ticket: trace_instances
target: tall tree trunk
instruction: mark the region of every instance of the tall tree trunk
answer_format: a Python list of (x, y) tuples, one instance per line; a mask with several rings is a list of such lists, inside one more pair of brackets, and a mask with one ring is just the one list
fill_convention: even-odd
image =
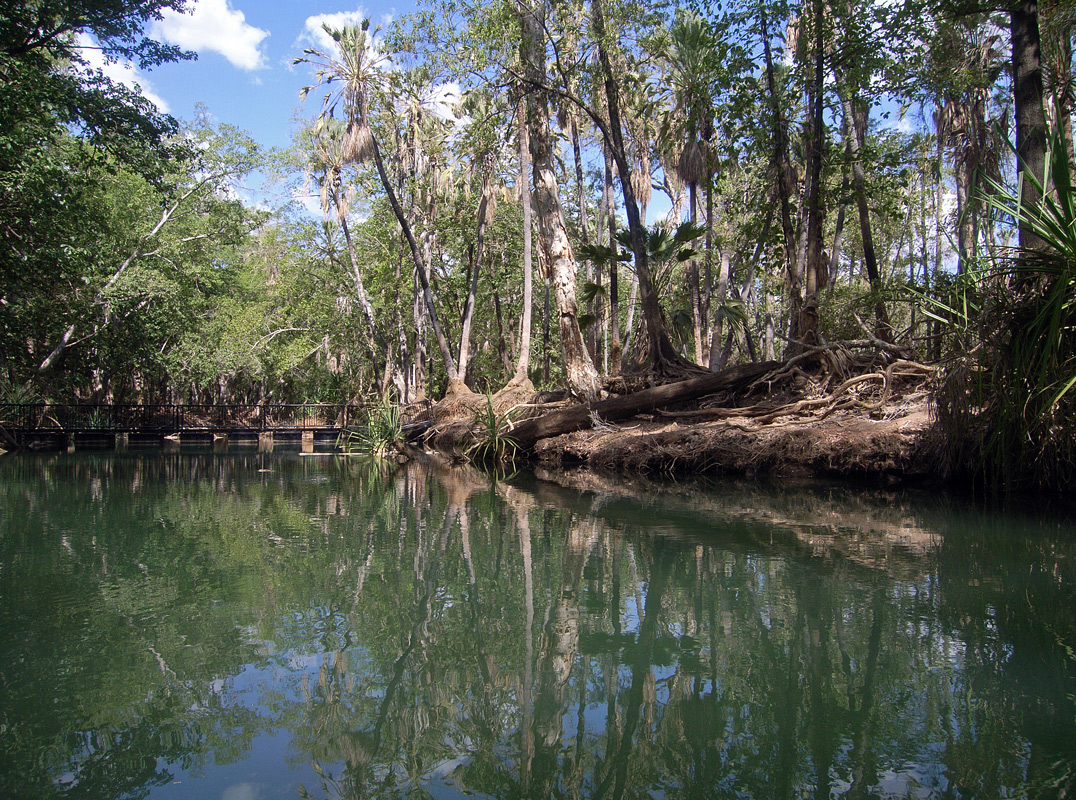
[(776, 332), (773, 309), (774, 301), (772, 293), (767, 289), (764, 295), (764, 325), (763, 358), (767, 361), (771, 361), (775, 359), (775, 342)]
[[(1016, 122), (1016, 148), (1019, 161), (1018, 168), (1021, 176), (1028, 172), (1040, 183), (1044, 177), (1047, 144), (1045, 119), (1043, 107), (1043, 92), (1037, 0), (1020, 0), (1011, 9), (1010, 20), (1013, 92)], [(1021, 249), (1028, 251), (1042, 250), (1045, 244), (1026, 221), (1018, 220), (1019, 241)], [(1029, 209), (1038, 209), (1042, 194), (1027, 179), (1021, 182), (1021, 205)]]
[[(717, 318), (713, 327), (707, 362), (710, 370), (714, 371), (723, 368), (727, 359), (727, 355), (724, 351), (718, 352), (718, 347), (721, 340), (724, 323), (724, 310), (728, 297), (728, 289), (731, 261), (727, 248), (722, 247), (719, 252), (719, 268), (717, 286)], [(730, 325), (730, 336), (732, 331)]]
[[(591, 243), (587, 210), (586, 193), (579, 128), (578, 110), (573, 107), (569, 112), (569, 122), (574, 162), (576, 190), (576, 200), (578, 207), (581, 242), (585, 244)], [(593, 361), (597, 361), (600, 348), (600, 324), (592, 324), (588, 331), (587, 338)], [(600, 265), (594, 264), (588, 260), (585, 267), (586, 280), (601, 285)], [(588, 304), (587, 313), (593, 316), (595, 320), (600, 320), (603, 315), (601, 296), (597, 295)]]
[[(713, 204), (714, 183), (712, 176), (707, 182), (706, 191), (706, 230), (704, 243), (705, 253), (705, 290), (701, 298), (701, 316), (703, 324), (703, 359), (700, 363), (707, 364), (712, 372), (714, 362), (711, 345), (713, 330), (712, 308), (714, 287), (713, 280), (714, 222)], [(724, 303), (725, 295), (720, 295), (721, 289), (721, 277), (719, 272), (718, 280), (719, 304)], [(727, 273), (725, 283), (727, 288)]]
[[(701, 305), (701, 293), (700, 278), (697, 259), (693, 258), (688, 262), (687, 268), (691, 306), (694, 355), (695, 363), (703, 364), (703, 351), (702, 334), (703, 321)], [(690, 212), (690, 220), (693, 225), (697, 225), (697, 211), (698, 207), (697, 184), (693, 182), (689, 184)]]
[(427, 262), (422, 256), (408, 220), (399, 201), (385, 168), (384, 161), (375, 138), (372, 149), (376, 166), (382, 186), (385, 191), (392, 209), (408, 243), (416, 273), (422, 286), (422, 294), (429, 320), (443, 358), (450, 383), (461, 380), (461, 376), (457, 368), (457, 364), (437, 315), (432, 289), (430, 285)]
[[(613, 371), (619, 373), (621, 366), (622, 353), (621, 336), (619, 320), (620, 315), (619, 302), (618, 268), (619, 262), (614, 258), (610, 264), (609, 270), (610, 334), (611, 341), (609, 362)], [(613, 182), (612, 159), (608, 144), (603, 149), (605, 164), (605, 188), (607, 196), (607, 218), (609, 238), (609, 246), (612, 252), (617, 252), (618, 244), (616, 237), (616, 206)]]
[(411, 384), (418, 393), (416, 400), (427, 397), (427, 362), (428, 358), (427, 341), (427, 311), (421, 285), (417, 273), (412, 281), (413, 299), (412, 314), (414, 322), (414, 359), (412, 367)]
[(509, 384), (520, 385), (529, 382), (529, 374), (531, 354), (533, 278), (533, 255), (532, 210), (529, 176), (530, 171), (529, 142), (525, 114), (522, 107), (519, 111), (517, 133), (520, 162), (519, 189), (523, 220), (523, 259), (524, 263), (523, 286), (524, 293), (520, 333), (520, 346), (515, 372)]
[(576, 302), (576, 277), (578, 267), (568, 235), (560, 203), (559, 186), (554, 168), (553, 150), (548, 103), (544, 93), (538, 88), (545, 80), (544, 0), (527, 0), (518, 5), (521, 30), (521, 52), (523, 64), (531, 89), (527, 96), (527, 109), (534, 190), (534, 201), (541, 243), (548, 257), (549, 274), (552, 278), (568, 387), (573, 394), (588, 402), (599, 398), (600, 381), (579, 327)]
[(493, 216), (493, 207), (491, 203), (493, 159), (489, 153), (482, 158), (482, 184), (477, 215), (476, 243), (471, 265), (469, 285), (462, 318), (459, 348), (458, 381), (454, 384), (450, 382), (448, 393), (470, 390), (464, 383), (470, 359), (471, 337), (477, 294), (479, 273), (485, 248), (485, 234), (487, 227)]
[(791, 203), (798, 181), (789, 156), (788, 125), (782, 112), (782, 103), (777, 87), (766, 14), (760, 10), (760, 22), (763, 45), (767, 86), (773, 119), (773, 164), (777, 174), (776, 181), (781, 213), (781, 222), (784, 239), (790, 326), (796, 326), (802, 305), (802, 272), (797, 254), (797, 238), (792, 221)]
[[(841, 194), (841, 201), (838, 207), (837, 217), (835, 221), (834, 234), (830, 254), (828, 269), (828, 278), (827, 289), (832, 291), (835, 287), (839, 273), (840, 258), (843, 247), (843, 237), (847, 204), (844, 199), (847, 195), (849, 187), (849, 170), (846, 168), (842, 177)], [(846, 162), (851, 160), (850, 148), (846, 146)]]
[(835, 68), (834, 72), (839, 89), (843, 86), (840, 96), (843, 113), (846, 140), (851, 151), (851, 165), (855, 197), (859, 218), (864, 261), (871, 289), (875, 296), (874, 308), (875, 314), (875, 335), (883, 341), (890, 341), (892, 336), (891, 326), (884, 301), (881, 295), (882, 284), (878, 267), (873, 237), (862, 156), (865, 145), (868, 120), (868, 108), (856, 95), (853, 89), (844, 82), (841, 69)]
[(805, 287), (805, 296), (798, 326), (796, 339), (806, 347), (818, 342), (818, 300), (819, 278), (823, 264), (823, 223), (824, 211), (821, 201), (821, 193), (824, 137), (824, 68), (823, 5), (822, 0), (813, 0), (813, 10), (815, 35), (814, 50), (815, 71), (810, 91), (811, 97), (810, 107), (812, 120), (810, 127), (808, 158), (809, 189), (807, 199), (807, 235)]
[(359, 259), (346, 218), (340, 217), (340, 224), (349, 258), (349, 273), (353, 283), (356, 297), (362, 310), (364, 319), (369, 329), (371, 341), (377, 348), (384, 348), (385, 344), (379, 332), (372, 307), (362, 279), (361, 270)]
[(619, 173), (635, 264), (635, 270), (647, 333), (651, 366), (656, 373), (678, 375), (691, 366), (680, 358), (666, 332), (659, 300), (654, 289), (650, 272), (641, 213), (631, 181), (632, 169), (624, 142), (620, 111), (619, 88), (607, 49), (607, 36), (601, 0), (591, 0), (591, 12), (599, 60), (603, 74), (605, 95), (609, 119), (607, 134), (609, 148)]

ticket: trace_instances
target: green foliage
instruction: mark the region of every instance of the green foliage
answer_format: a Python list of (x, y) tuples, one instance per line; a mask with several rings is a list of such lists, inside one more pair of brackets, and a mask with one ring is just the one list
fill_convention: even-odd
[(1019, 193), (995, 183), (985, 201), (993, 208), (1030, 227), (1042, 240), (1043, 246), (1015, 253), (1014, 257), (974, 270), (955, 283), (950, 302), (936, 303), (934, 315), (954, 326), (966, 345), (937, 398), (939, 417), (954, 435), (955, 467), (973, 470), (990, 488), (1012, 490), (1030, 487), (1061, 490), (1076, 479), (1076, 319), (1076, 207), (1070, 162), (1062, 139), (1055, 137), (1044, 180), (1025, 174), (1041, 192), (1044, 186), (1053, 186), (1038, 206), (1022, 205)]
[(514, 462), (519, 453), (518, 445), (511, 436), (512, 420), (510, 410), (498, 415), (494, 408), (491, 395), (487, 395), (485, 408), (473, 411), (472, 426), (475, 430), (476, 440), (468, 450), (468, 457), (473, 461), (488, 463)]
[(31, 384), (25, 383), (13, 383), (6, 375), (0, 374), (0, 405), (14, 404), (13, 405), (38, 403), (42, 401), (41, 396)]
[(389, 401), (375, 407), (368, 415), (364, 426), (349, 431), (344, 435), (343, 450), (350, 454), (372, 455), (376, 457), (385, 457), (403, 443), (404, 437), (399, 406)]

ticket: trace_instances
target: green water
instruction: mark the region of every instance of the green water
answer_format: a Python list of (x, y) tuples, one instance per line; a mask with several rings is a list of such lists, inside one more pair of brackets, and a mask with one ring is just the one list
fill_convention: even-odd
[(1061, 797), (1076, 784), (1076, 528), (1054, 518), (990, 514), (944, 496), (808, 486), (602, 484), (580, 491), (521, 477), (494, 484), (468, 469), (380, 468), (364, 462), (318, 457), (179, 455), (5, 457), (0, 462), (0, 798), (324, 798), (395, 797), (976, 798)]

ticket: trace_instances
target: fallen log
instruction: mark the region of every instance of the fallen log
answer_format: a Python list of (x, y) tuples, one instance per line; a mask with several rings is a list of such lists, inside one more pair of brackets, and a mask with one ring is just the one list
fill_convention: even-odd
[(509, 433), (521, 451), (530, 451), (539, 440), (592, 427), (595, 418), (605, 422), (617, 422), (664, 406), (687, 401), (717, 392), (744, 388), (781, 365), (781, 362), (762, 362), (738, 365), (719, 372), (652, 388), (594, 403), (577, 405), (522, 422)]

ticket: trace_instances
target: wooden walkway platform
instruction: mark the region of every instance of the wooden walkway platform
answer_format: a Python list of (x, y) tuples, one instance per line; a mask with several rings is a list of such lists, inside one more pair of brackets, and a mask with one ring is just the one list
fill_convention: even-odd
[[(337, 448), (342, 434), (363, 427), (373, 404), (271, 404), (251, 405), (229, 404), (199, 405), (152, 404), (0, 404), (0, 449), (64, 451), (87, 449), (102, 450), (165, 447), (179, 445), (256, 448), (265, 451), (280, 446), (301, 448), (304, 452)], [(430, 402), (400, 405), (400, 414), (406, 428), (426, 427), (430, 418)]]

